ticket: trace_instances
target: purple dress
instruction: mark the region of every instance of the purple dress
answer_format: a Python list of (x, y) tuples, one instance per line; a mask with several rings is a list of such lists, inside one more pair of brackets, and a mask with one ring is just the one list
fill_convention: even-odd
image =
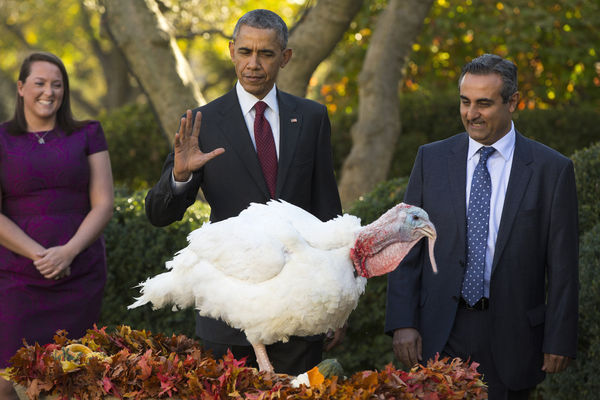
[[(0, 184), (2, 196), (2, 213), (13, 221), (29, 236), (46, 248), (64, 244), (74, 235), (90, 208), (89, 189), (90, 171), (87, 157), (91, 154), (106, 150), (107, 146), (103, 131), (98, 121), (92, 121), (68, 136), (61, 132), (53, 131), (44, 137), (45, 144), (40, 144), (33, 133), (16, 136), (8, 135), (5, 124), (0, 125)], [(106, 262), (104, 240), (100, 237), (74, 259), (71, 265), (71, 275), (59, 280), (45, 279), (37, 270), (31, 260), (12, 252), (0, 245), (0, 369), (8, 366), (8, 361), (21, 345), (24, 337), (30, 345), (36, 342), (43, 344), (52, 342), (54, 333), (60, 329), (67, 329), (70, 338), (79, 338), (98, 320), (106, 274)]]

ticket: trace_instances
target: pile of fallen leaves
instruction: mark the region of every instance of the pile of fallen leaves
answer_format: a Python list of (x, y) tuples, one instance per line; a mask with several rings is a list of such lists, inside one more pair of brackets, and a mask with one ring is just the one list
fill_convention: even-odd
[(468, 365), (457, 359), (431, 360), (427, 366), (418, 366), (407, 372), (395, 369), (390, 363), (383, 371), (368, 371), (358, 372), (349, 378), (335, 377), (320, 379), (309, 387), (302, 385), (293, 388), (291, 376), (261, 372), (244, 366), (244, 360), (238, 361), (230, 354), (218, 361), (209, 356), (197, 342), (182, 335), (168, 337), (143, 331), (133, 330), (126, 326), (120, 326), (112, 333), (107, 333), (106, 328), (89, 330), (83, 338), (69, 341), (64, 330), (56, 333), (53, 343), (42, 346), (25, 344), (10, 360), (12, 366), (4, 372), (12, 381), (24, 387), (29, 399), (37, 399), (42, 395), (55, 395), (63, 399), (100, 399), (108, 395), (123, 399), (149, 399), (170, 398), (207, 400), (212, 399), (411, 399), (487, 399), (487, 390), (476, 370), (477, 364)]

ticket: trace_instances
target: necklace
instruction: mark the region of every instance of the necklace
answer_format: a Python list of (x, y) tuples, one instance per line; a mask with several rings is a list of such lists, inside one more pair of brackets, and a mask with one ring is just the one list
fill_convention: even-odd
[(51, 129), (47, 131), (41, 136), (39, 135), (35, 132), (32, 133), (37, 137), (39, 145), (40, 144), (45, 144), (45, 142), (44, 137), (53, 129)]

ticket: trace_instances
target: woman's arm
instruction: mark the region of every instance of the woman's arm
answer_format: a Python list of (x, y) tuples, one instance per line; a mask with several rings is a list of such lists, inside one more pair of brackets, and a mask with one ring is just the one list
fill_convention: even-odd
[(37, 253), (41, 258), (34, 262), (36, 267), (45, 278), (52, 279), (61, 275), (70, 265), (74, 258), (98, 238), (102, 231), (108, 223), (113, 214), (114, 194), (111, 167), (108, 151), (103, 151), (87, 156), (90, 167), (90, 186), (89, 191), (91, 210), (84, 219), (75, 234), (65, 245), (50, 248)]
[(37, 254), (44, 250), (44, 247), (42, 246), (30, 237), (17, 225), (10, 219), (3, 214), (1, 209), (2, 201), (2, 192), (0, 188), (0, 245), (18, 254), (35, 261), (40, 258)]

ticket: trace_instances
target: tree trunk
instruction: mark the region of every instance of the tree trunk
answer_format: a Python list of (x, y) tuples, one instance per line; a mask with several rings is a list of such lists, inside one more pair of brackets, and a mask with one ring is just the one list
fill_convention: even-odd
[[(93, 51), (100, 63), (105, 78), (106, 86), (106, 93), (102, 99), (102, 105), (107, 109), (112, 109), (117, 108), (126, 104), (133, 100), (139, 94), (139, 90), (131, 85), (129, 72), (127, 63), (119, 49), (111, 42), (108, 50), (105, 50), (98, 39), (96, 38), (94, 30), (91, 24), (92, 17), (85, 4), (85, 0), (78, 0), (80, 11), (79, 15), (82, 27), (86, 33), (88, 40)], [(106, 14), (101, 14), (100, 36), (104, 37), (105, 41), (110, 40), (104, 32), (106, 32)]]
[(180, 116), (188, 109), (205, 103), (188, 62), (177, 45), (174, 35), (166, 20), (160, 11), (155, 0), (133, 1), (105, 0), (107, 28), (112, 40), (124, 55), (130, 70), (147, 96), (165, 134), (170, 142), (179, 125)]
[(291, 32), (288, 45), (293, 51), (292, 61), (279, 73), (277, 85), (283, 90), (301, 97), (305, 96), (309, 81), (314, 71), (320, 63), (328, 56), (347, 30), (349, 25), (362, 6), (364, 0), (320, 0), (302, 19)]
[(363, 194), (373, 189), (378, 182), (386, 179), (396, 143), (401, 130), (398, 87), (404, 74), (403, 71), (413, 44), (421, 30), (424, 20), (432, 6), (433, 0), (390, 0), (385, 10), (381, 12), (367, 51), (359, 79), (359, 107), (358, 120), (351, 129), (352, 149), (344, 162), (341, 174), (340, 193), (343, 207), (348, 207)]

